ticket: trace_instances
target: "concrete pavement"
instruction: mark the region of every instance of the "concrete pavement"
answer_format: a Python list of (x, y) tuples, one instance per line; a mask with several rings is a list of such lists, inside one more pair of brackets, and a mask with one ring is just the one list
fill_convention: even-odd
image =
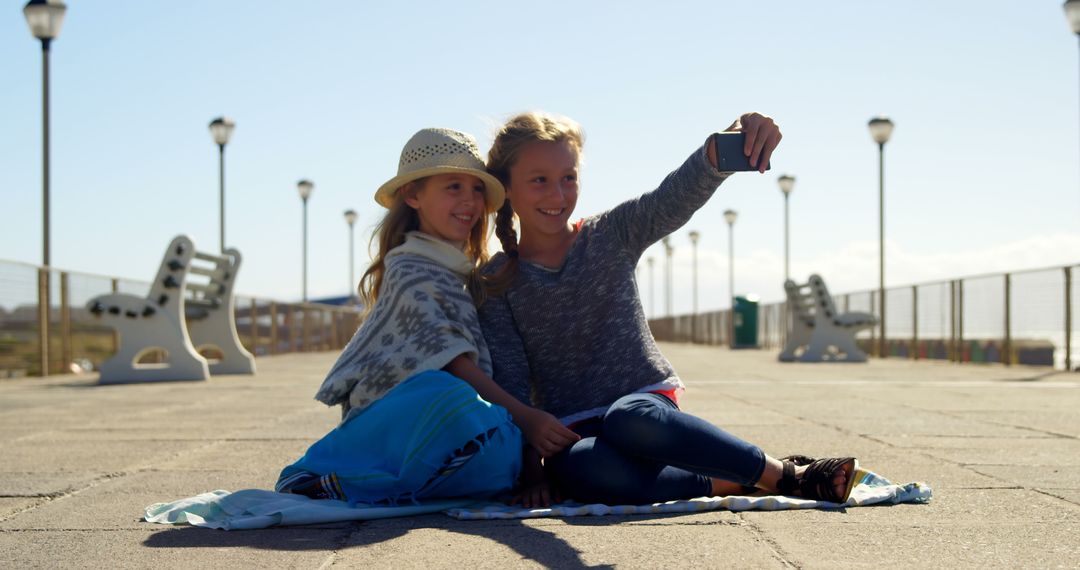
[(98, 387), (93, 376), (0, 380), (0, 567), (298, 567), (660, 567), (683, 566), (776, 568), (901, 567), (1077, 567), (1080, 547), (1080, 373), (1050, 373), (1044, 369), (889, 360), (860, 365), (779, 364), (772, 351), (737, 351), (668, 344), (661, 346), (689, 386), (683, 407), (757, 444), (771, 454), (856, 455), (864, 465), (897, 482), (925, 481), (935, 489), (931, 504), (856, 508), (845, 511), (719, 512), (668, 516), (590, 517), (520, 521), (459, 521), (440, 515), (368, 522), (236, 532), (152, 525), (139, 520), (144, 506), (216, 489), (271, 488), (279, 470), (334, 425), (338, 414), (311, 399), (334, 355), (326, 352), (261, 358), (257, 377), (216, 377), (207, 383), (173, 383)]

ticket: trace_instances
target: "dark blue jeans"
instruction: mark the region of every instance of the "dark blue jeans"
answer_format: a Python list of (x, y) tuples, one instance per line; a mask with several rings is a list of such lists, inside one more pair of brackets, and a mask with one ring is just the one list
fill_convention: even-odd
[(659, 394), (639, 393), (622, 397), (609, 408), (604, 416), (575, 425), (574, 429), (583, 438), (547, 461), (548, 471), (565, 493), (577, 501), (613, 504), (644, 504), (711, 495), (711, 477), (747, 485), (755, 485), (765, 468), (765, 455), (759, 448), (740, 439), (701, 419), (683, 412), (668, 398)]

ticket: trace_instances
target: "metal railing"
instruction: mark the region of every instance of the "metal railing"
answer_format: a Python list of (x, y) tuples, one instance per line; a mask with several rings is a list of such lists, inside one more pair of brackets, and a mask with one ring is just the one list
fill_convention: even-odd
[[(1066, 370), (1080, 370), (1080, 349), (1077, 345), (1080, 329), (1080, 264), (977, 276), (886, 289), (886, 312), (889, 316), (884, 333), (884, 356), (901, 358), (1050, 366)], [(649, 323), (656, 340), (730, 346), (733, 332), (730, 310), (651, 319)], [(757, 341), (760, 348), (780, 349), (786, 341), (788, 317), (784, 301), (757, 306)], [(838, 310), (878, 314), (877, 290), (832, 295)], [(859, 346), (872, 356), (883, 357), (879, 341), (880, 326), (860, 332), (857, 339)]]
[[(104, 325), (85, 308), (88, 301), (100, 294), (118, 291), (144, 297), (150, 289), (151, 283), (42, 267), (15, 262), (0, 261), (0, 378), (65, 373), (75, 370), (95, 369), (118, 349), (119, 338), (112, 328)], [(360, 324), (360, 313), (356, 308), (309, 303), (288, 303), (237, 295), (234, 309), (237, 332), (245, 348), (256, 356), (297, 352), (341, 350)]]

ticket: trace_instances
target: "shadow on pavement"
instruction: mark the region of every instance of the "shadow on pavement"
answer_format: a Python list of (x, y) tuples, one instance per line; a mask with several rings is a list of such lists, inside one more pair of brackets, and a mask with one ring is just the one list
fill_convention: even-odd
[(1080, 379), (1080, 374), (1076, 374), (1076, 371), (1062, 370), (1052, 370), (1030, 376), (1004, 379), (1004, 382), (1031, 382), (1038, 381), (1057, 376), (1068, 377), (1068, 375), (1073, 374), (1072, 379)]
[[(389, 519), (374, 521), (300, 527), (271, 528), (245, 531), (221, 531), (187, 526), (166, 528), (149, 536), (142, 544), (150, 548), (244, 548), (283, 551), (309, 551), (314, 550), (341, 551), (378, 544), (402, 537), (414, 529), (429, 528), (487, 539), (504, 545), (523, 558), (544, 566), (575, 569), (592, 568), (612, 568), (606, 565), (589, 566), (581, 559), (581, 552), (553, 533), (541, 528), (524, 524), (521, 520), (468, 521), (451, 520), (443, 524), (435, 523), (430, 516), (414, 519)], [(603, 520), (593, 517), (588, 522), (574, 518), (562, 519), (575, 525), (602, 526), (616, 523), (619, 519)]]
[(340, 548), (344, 539), (359, 527), (355, 522), (346, 525), (274, 528), (253, 530), (222, 531), (189, 526), (164, 528), (148, 537), (142, 544), (151, 548), (246, 548), (288, 551), (322, 550), (331, 551)]

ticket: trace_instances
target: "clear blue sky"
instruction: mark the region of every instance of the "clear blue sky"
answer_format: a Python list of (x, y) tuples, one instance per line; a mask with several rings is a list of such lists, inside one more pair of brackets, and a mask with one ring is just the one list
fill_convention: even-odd
[[(887, 284), (1080, 261), (1080, 137), (1077, 39), (1068, 29), (1059, 2), (648, 2), (444, 3), (144, 1), (72, 2), (61, 35), (52, 50), (52, 259), (56, 267), (140, 279), (152, 277), (165, 246), (175, 234), (188, 233), (202, 249), (218, 247), (217, 152), (206, 127), (211, 118), (225, 113), (238, 123), (227, 151), (227, 241), (246, 256), (237, 287), (245, 293), (291, 300), (301, 295), (301, 205), (294, 183), (308, 177), (317, 184), (310, 202), (310, 296), (345, 294), (348, 284), (348, 231), (341, 212), (357, 208), (357, 276), (366, 264), (365, 241), (381, 212), (371, 199), (375, 188), (394, 174), (401, 145), (421, 126), (446, 126), (474, 133), (486, 150), (494, 125), (515, 112), (539, 107), (581, 121), (587, 136), (579, 215), (595, 214), (654, 186), (713, 131), (722, 129), (744, 110), (759, 110), (776, 118), (786, 136), (768, 175), (737, 175), (675, 236), (676, 311), (689, 310), (689, 229), (699, 229), (703, 308), (726, 307), (727, 231), (721, 213), (735, 208), (736, 288), (776, 300), (782, 295), (783, 201), (775, 177), (787, 171), (798, 178), (792, 198), (792, 274), (822, 273), (835, 291), (874, 288), (877, 281), (877, 149), (865, 127), (869, 117), (887, 113), (897, 126), (886, 148)], [(41, 45), (27, 31), (19, 0), (0, 11), (0, 169), (7, 179), (1, 191), (0, 259), (37, 263), (41, 261)]]

